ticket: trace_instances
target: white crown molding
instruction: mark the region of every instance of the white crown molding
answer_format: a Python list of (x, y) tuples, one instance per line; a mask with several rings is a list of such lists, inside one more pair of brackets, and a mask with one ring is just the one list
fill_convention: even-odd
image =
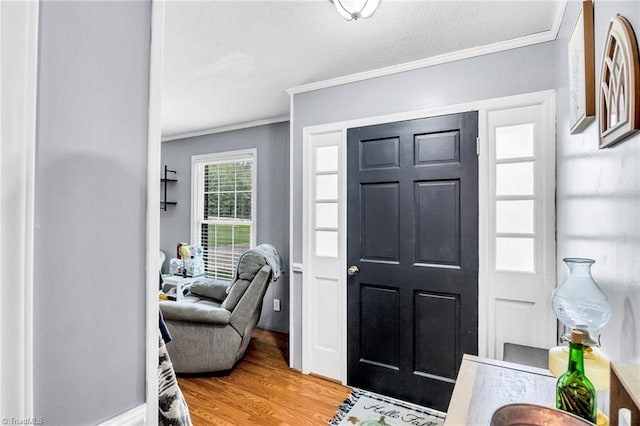
[(487, 45), (475, 47), (404, 63), (321, 81), (290, 88), (286, 92), (292, 95), (337, 86), (413, 70), (499, 52), (546, 42), (556, 40), (566, 7), (568, 1), (564, 0), (563, 5), (558, 8), (551, 28), (546, 31), (526, 36)]
[(189, 132), (175, 134), (162, 137), (162, 142), (170, 141), (200, 136), (225, 132), (260, 126), (288, 121), (290, 119), (289, 115), (283, 115), (277, 117), (266, 119), (218, 127)]
[(4, 325), (0, 329), (0, 415), (5, 421), (9, 418), (33, 418), (34, 412), (33, 282), (36, 131), (38, 32), (39, 2), (0, 2), (0, 38), (3, 42), (0, 54), (0, 208), (0, 323)]
[(558, 9), (554, 18), (551, 29), (549, 30), (553, 35), (553, 40), (557, 39), (564, 16), (566, 11), (568, 0), (562, 0), (562, 5)]

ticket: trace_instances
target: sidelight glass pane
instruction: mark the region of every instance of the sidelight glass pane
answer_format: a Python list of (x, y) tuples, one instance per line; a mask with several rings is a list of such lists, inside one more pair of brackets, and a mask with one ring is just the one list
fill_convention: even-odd
[(496, 195), (534, 195), (534, 173), (533, 162), (522, 162), (518, 163), (496, 164)]
[(316, 200), (338, 200), (338, 174), (331, 174), (329, 175), (316, 175)]
[(496, 137), (495, 141), (496, 155), (496, 159), (504, 159), (524, 157), (530, 157), (534, 155), (534, 123), (526, 123), (517, 125), (496, 127)]
[(527, 272), (534, 272), (534, 238), (496, 238), (496, 270)]
[(316, 172), (321, 172), (338, 171), (338, 146), (324, 146), (316, 148)]
[(338, 228), (338, 203), (316, 203), (316, 228)]
[(534, 233), (534, 200), (510, 200), (508, 201), (496, 201), (496, 231), (499, 233)]
[(338, 231), (315, 231), (316, 242), (315, 247), (316, 256), (334, 257), (334, 258), (338, 256)]

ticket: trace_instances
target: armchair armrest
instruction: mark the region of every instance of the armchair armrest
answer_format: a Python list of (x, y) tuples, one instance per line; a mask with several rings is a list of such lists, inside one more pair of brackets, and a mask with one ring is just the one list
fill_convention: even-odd
[(199, 323), (204, 323), (223, 326), (228, 324), (231, 313), (226, 309), (203, 304), (186, 302), (163, 301), (159, 303), (164, 319), (170, 321), (181, 321)]

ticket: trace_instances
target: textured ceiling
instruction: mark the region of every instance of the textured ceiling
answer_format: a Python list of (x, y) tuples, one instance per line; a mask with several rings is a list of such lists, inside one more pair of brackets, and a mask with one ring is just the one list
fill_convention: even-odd
[(346, 22), (328, 1), (253, 1), (240, 0), (199, 2), (171, 1), (166, 3), (162, 113), (163, 138), (284, 116), (289, 113), (289, 96), (284, 90), (294, 87), (472, 48), (551, 31), (564, 9), (563, 1), (398, 1), (384, 0), (375, 15), (367, 20)]

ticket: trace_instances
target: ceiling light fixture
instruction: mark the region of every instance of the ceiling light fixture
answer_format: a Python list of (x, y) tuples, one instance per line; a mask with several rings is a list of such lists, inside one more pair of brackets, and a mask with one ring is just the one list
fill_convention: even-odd
[(348, 21), (371, 17), (375, 12), (382, 0), (330, 0), (334, 5), (340, 14)]

